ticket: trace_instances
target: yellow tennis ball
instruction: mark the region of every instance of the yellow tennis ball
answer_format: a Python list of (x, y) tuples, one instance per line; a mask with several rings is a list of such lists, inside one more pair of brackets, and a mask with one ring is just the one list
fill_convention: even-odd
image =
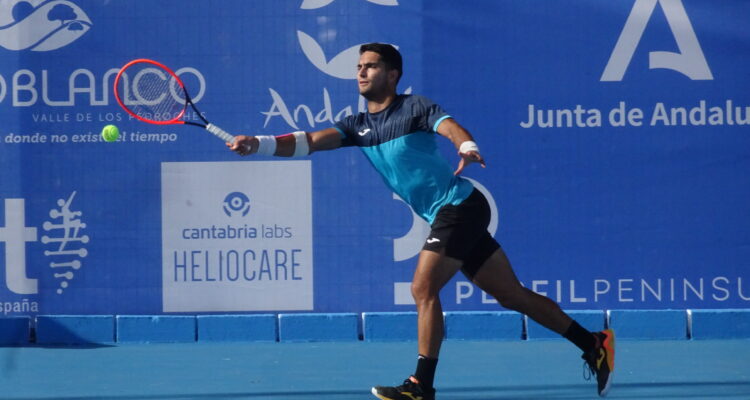
[(119, 137), (119, 129), (114, 125), (106, 125), (102, 130), (101, 135), (103, 139), (107, 142), (112, 142), (116, 141)]

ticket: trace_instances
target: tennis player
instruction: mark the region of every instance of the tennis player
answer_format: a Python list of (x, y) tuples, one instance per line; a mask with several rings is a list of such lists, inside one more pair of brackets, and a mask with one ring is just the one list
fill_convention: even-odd
[[(298, 132), (280, 136), (238, 136), (230, 149), (242, 155), (256, 154), (282, 156), (305, 156), (317, 151), (330, 150), (345, 146), (357, 146), (364, 152), (390, 188), (410, 205), (415, 212), (431, 224), (431, 231), (419, 256), (411, 288), (418, 312), (418, 354), (416, 371), (398, 387), (377, 386), (371, 389), (375, 396), (384, 400), (435, 400), (434, 378), (444, 331), (442, 310), (439, 293), (445, 284), (460, 270), (481, 289), (495, 298), (503, 307), (523, 313), (547, 328), (565, 337), (582, 350), (586, 365), (597, 378), (599, 395), (604, 396), (609, 389), (614, 368), (614, 334), (612, 330), (592, 333), (570, 318), (555, 302), (521, 286), (503, 250), (487, 230), (490, 219), (490, 210), (487, 200), (470, 182), (458, 175), (468, 166), (475, 163), (485, 167), (485, 162), (471, 134), (436, 104), (424, 97), (416, 95), (398, 95), (396, 89), (402, 73), (402, 58), (398, 50), (388, 44), (372, 43), (361, 46), (357, 74), (359, 92), (367, 101), (367, 112), (346, 117), (333, 127), (310, 133)], [(455, 171), (438, 151), (435, 133), (450, 140), (458, 151), (459, 161)]]

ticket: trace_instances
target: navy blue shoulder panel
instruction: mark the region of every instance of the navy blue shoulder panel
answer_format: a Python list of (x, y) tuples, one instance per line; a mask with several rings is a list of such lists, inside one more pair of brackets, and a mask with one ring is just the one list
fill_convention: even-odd
[(335, 127), (343, 134), (342, 146), (351, 146), (366, 147), (375, 146), (401, 137), (414, 132), (434, 132), (441, 121), (450, 116), (439, 106), (423, 96), (417, 95), (399, 95), (391, 105), (383, 111), (371, 114), (367, 112), (349, 116), (336, 123)]

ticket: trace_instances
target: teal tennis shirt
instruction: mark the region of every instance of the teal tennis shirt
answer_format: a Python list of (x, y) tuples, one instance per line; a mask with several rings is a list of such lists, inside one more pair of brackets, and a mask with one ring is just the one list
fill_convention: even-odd
[(438, 105), (423, 96), (413, 95), (399, 95), (386, 109), (377, 113), (367, 112), (349, 116), (336, 123), (335, 128), (342, 134), (342, 146), (356, 146), (360, 148), (391, 189), (412, 207), (415, 212), (431, 224), (439, 209), (445, 205), (458, 205), (470, 195), (474, 187), (469, 181), (453, 175), (454, 167), (440, 154), (436, 141), (436, 129), (441, 122), (450, 116)]

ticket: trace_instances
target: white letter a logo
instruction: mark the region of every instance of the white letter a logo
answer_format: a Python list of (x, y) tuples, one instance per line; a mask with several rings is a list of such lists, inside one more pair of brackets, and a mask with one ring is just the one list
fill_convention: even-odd
[(668, 23), (677, 43), (680, 53), (660, 51), (653, 51), (649, 53), (649, 69), (657, 68), (670, 69), (681, 73), (693, 80), (713, 80), (712, 75), (693, 28), (681, 0), (636, 0), (632, 10), (602, 75), (601, 81), (621, 81), (625, 73), (657, 4), (661, 4)]

